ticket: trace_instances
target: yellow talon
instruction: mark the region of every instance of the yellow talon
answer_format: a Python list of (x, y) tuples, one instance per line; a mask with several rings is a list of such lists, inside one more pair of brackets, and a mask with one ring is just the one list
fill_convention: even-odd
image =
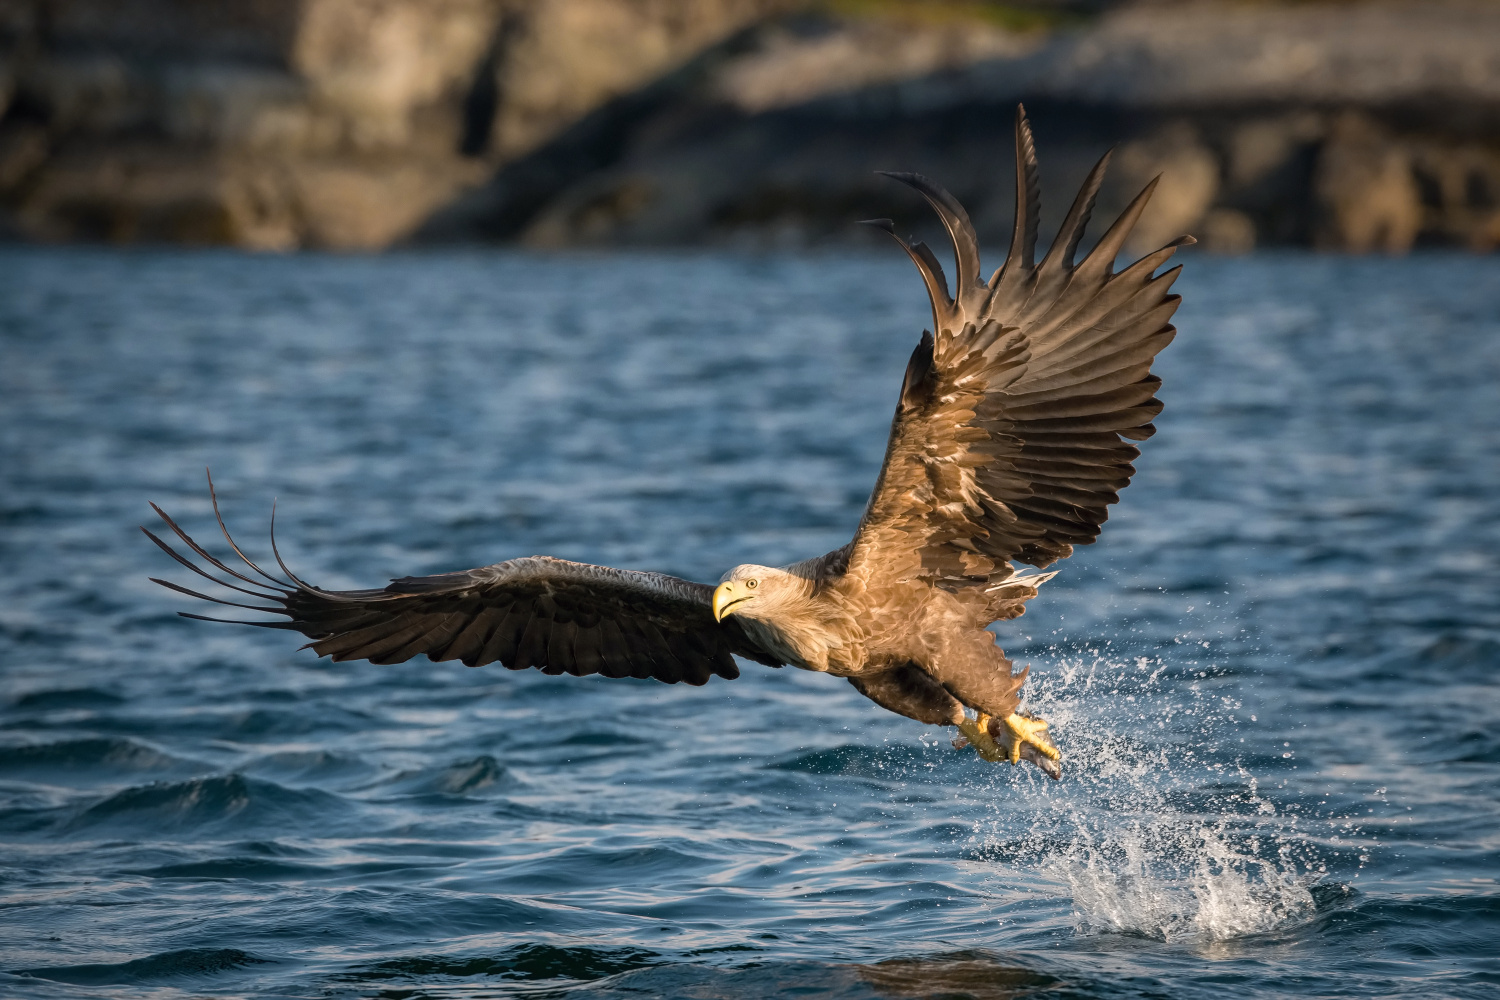
[(1013, 712), (1003, 720), (1013, 736), (1010, 748), (1010, 763), (1015, 764), (1020, 762), (1022, 743), (1029, 744), (1053, 761), (1060, 760), (1060, 753), (1046, 734), (1049, 724), (1044, 720), (1024, 717)]
[[(1045, 720), (1029, 718), (1013, 713), (1003, 719), (1008, 738), (1003, 745), (990, 731), (991, 716), (980, 712), (975, 720), (963, 720), (958, 726), (960, 733), (984, 760), (995, 762), (1007, 760), (1014, 765), (1021, 761), (1023, 745), (1028, 744), (1045, 757), (1053, 761), (1060, 760), (1060, 753), (1045, 733), (1049, 726)], [(954, 744), (961, 747), (965, 743), (960, 739)], [(1047, 772), (1053, 774), (1054, 768)]]
[(989, 724), (991, 717), (980, 712), (975, 720), (966, 719), (958, 725), (958, 729), (984, 760), (998, 762), (1005, 759), (1004, 751), (997, 743), (989, 732)]

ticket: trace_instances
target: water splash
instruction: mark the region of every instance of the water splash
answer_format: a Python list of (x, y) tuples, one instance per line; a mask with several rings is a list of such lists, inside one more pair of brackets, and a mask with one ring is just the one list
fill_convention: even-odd
[(1242, 761), (1222, 752), (1250, 719), (1236, 698), (1233, 683), (1193, 664), (1191, 671), (1151, 657), (1127, 662), (1096, 653), (1065, 657), (1033, 675), (1030, 707), (1052, 720), (1065, 754), (1065, 779), (1059, 786), (1030, 775), (998, 800), (1007, 804), (979, 834), (987, 862), (1000, 862), (1008, 878), (1022, 867), (1071, 899), (1075, 927), (1081, 934), (1117, 933), (1168, 941), (1228, 939), (1263, 933), (1311, 918), (1316, 906), (1309, 888), (1326, 870), (1308, 839), (1297, 833), (1298, 821), (1261, 794), (1259, 782)]
[(1049, 866), (1069, 887), (1078, 926), (1084, 932), (1133, 934), (1166, 941), (1196, 938), (1222, 940), (1262, 933), (1310, 918), (1315, 904), (1295, 861), (1282, 856), (1269, 859), (1257, 856), (1255, 846), (1246, 846), (1227, 824), (1166, 815), (1151, 823), (1133, 822), (1110, 831), (1102, 840), (1083, 830)]

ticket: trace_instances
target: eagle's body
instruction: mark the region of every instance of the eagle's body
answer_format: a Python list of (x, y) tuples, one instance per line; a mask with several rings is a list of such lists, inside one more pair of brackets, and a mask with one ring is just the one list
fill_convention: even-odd
[(1044, 567), (1095, 539), (1119, 490), (1128, 484), (1137, 450), (1121, 438), (1149, 438), (1160, 406), (1150, 363), (1175, 333), (1168, 321), (1179, 299), (1167, 293), (1178, 269), (1154, 275), (1183, 238), (1115, 275), (1111, 266), (1152, 191), (1143, 191), (1081, 264), (1072, 263), (1108, 158), (1095, 167), (1042, 263), (1034, 264), (1038, 184), (1029, 126), (1017, 115), (1017, 221), (1008, 259), (987, 283), (981, 280), (974, 231), (958, 201), (919, 175), (890, 175), (920, 191), (941, 217), (954, 243), (958, 287), (951, 297), (939, 263), (924, 244), (900, 241), (922, 273), (933, 306), (934, 333), (924, 333), (907, 366), (881, 474), (853, 539), (837, 551), (785, 567), (737, 566), (715, 587), (653, 573), (621, 570), (534, 556), (453, 574), (396, 580), (380, 590), (332, 592), (309, 586), (282, 566), (283, 580), (244, 560), (269, 586), (218, 561), (161, 514), (192, 551), (238, 582), (221, 581), (150, 536), (182, 564), (215, 582), (274, 604), (243, 605), (289, 617), (290, 621), (253, 623), (302, 632), (318, 655), (393, 664), (416, 656), (558, 673), (645, 677), (702, 684), (712, 675), (738, 677), (734, 656), (847, 677), (860, 692), (887, 709), (928, 724), (955, 725), (989, 758), (1030, 759), (1057, 777), (1057, 751), (1043, 734), (1045, 723), (1015, 714), (1025, 671), (1014, 673), (987, 626), (1017, 616), (1051, 574), (1017, 575), (1013, 562)]

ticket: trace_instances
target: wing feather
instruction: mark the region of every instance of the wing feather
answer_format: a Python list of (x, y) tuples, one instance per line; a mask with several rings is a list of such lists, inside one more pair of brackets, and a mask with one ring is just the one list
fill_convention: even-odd
[[(301, 631), (315, 653), (338, 661), (364, 659), (383, 664), (399, 663), (424, 654), (433, 660), (459, 660), (472, 667), (498, 661), (510, 669), (538, 668), (548, 673), (646, 678), (703, 685), (711, 676), (738, 677), (735, 654), (779, 667), (776, 656), (756, 645), (734, 618), (720, 624), (711, 615), (712, 587), (660, 574), (622, 570), (535, 556), (457, 573), (395, 580), (380, 590), (323, 591), (292, 577), (257, 586), (268, 591), (258, 609), (287, 617), (290, 621), (246, 622)], [(158, 509), (161, 517), (194, 555), (238, 580), (247, 580), (210, 555)], [(212, 576), (149, 531), (151, 539), (178, 562), (220, 585), (251, 593)], [(174, 592), (210, 601), (240, 605), (159, 580)]]
[(602, 639), (599, 625), (575, 626), (577, 630), (573, 641), (573, 666), (570, 672), (578, 676), (586, 676), (600, 672), (604, 664), (602, 652)]
[(1155, 397), (1161, 380), (1149, 372), (1155, 357), (1174, 337), (1170, 319), (1181, 299), (1169, 291), (1181, 268), (1155, 274), (1187, 236), (1114, 273), (1114, 262), (1155, 189), (1154, 180), (1133, 200), (1081, 263), (1073, 263), (1110, 157), (1095, 165), (1041, 263), (1036, 266), (1037, 166), (1030, 128), (1019, 107), (1016, 126), (1016, 221), (1008, 257), (986, 285), (978, 283), (977, 243), (963, 207), (937, 184), (916, 175), (891, 175), (920, 192), (938, 213), (953, 240), (958, 271), (951, 295), (929, 249), (896, 237), (920, 270), (929, 291), (935, 324), (913, 353), (903, 384), (884, 466), (849, 554), (849, 570), (869, 577), (917, 577), (955, 593), (983, 593), (1014, 574), (1014, 560), (1043, 567), (1092, 541), (1133, 473), (1138, 450), (1126, 441), (1149, 438), (1162, 405)]
[(554, 620), (551, 624), (546, 646), (546, 663), (540, 665), (544, 673), (553, 674), (572, 673), (575, 666), (574, 650), (577, 627), (575, 623), (565, 620)]
[(550, 640), (553, 623), (550, 617), (545, 617), (549, 608), (541, 607), (527, 623), (518, 643), (514, 661), (503, 664), (508, 668), (517, 670), (535, 667), (542, 668), (547, 665), (546, 654)]
[(476, 666), (478, 657), (491, 633), (509, 609), (509, 605), (497, 605), (481, 608), (467, 623), (436, 659), (456, 659), (468, 666)]
[(625, 637), (620, 626), (614, 619), (602, 618), (598, 627), (601, 637), (601, 655), (604, 662), (599, 672), (610, 678), (622, 678), (631, 676), (631, 658)]
[(367, 655), (373, 654), (384, 640), (410, 628), (411, 622), (404, 616), (389, 620), (383, 620), (355, 631), (337, 634), (334, 638), (311, 644), (313, 651), (320, 656), (327, 655), (336, 661), (366, 658)]
[(401, 662), (416, 655), (416, 651), (402, 652), (415, 643), (416, 650), (420, 648), (420, 639), (439, 625), (435, 615), (417, 613), (403, 616), (400, 620), (406, 626), (358, 651), (359, 657), (377, 664), (391, 664)]
[(514, 662), (521, 637), (530, 618), (530, 606), (519, 602), (508, 610), (505, 616), (488, 638), (475, 666), (480, 666), (496, 662), (508, 667)]

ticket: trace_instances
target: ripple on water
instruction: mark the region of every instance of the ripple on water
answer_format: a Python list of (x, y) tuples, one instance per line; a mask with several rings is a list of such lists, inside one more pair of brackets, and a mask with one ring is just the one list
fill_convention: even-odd
[(172, 837), (230, 835), (238, 837), (257, 831), (271, 833), (315, 823), (324, 829), (349, 808), (340, 797), (317, 789), (291, 789), (275, 783), (238, 774), (230, 774), (177, 782), (161, 782), (126, 788), (88, 807), (62, 827), (67, 834), (118, 837), (124, 834)]
[(656, 964), (663, 957), (649, 951), (627, 948), (561, 947), (536, 943), (491, 956), (456, 956), (426, 955), (391, 959), (354, 970), (339, 978), (360, 982), (410, 983), (431, 986), (456, 980), (470, 980), (479, 977), (509, 981), (554, 980), (553, 987), (568, 982), (585, 982)]
[(132, 739), (103, 737), (18, 745), (0, 748), (0, 778), (42, 782), (53, 781), (69, 785), (111, 783), (152, 774), (190, 773), (206, 767), (174, 756)]
[(381, 771), (361, 755), (354, 753), (319, 750), (286, 750), (260, 756), (246, 762), (240, 769), (243, 773), (258, 777), (265, 777), (289, 786), (310, 785), (341, 790), (362, 785), (377, 777)]
[(19, 710), (47, 711), (53, 710), (106, 708), (124, 704), (125, 699), (111, 692), (92, 688), (74, 688), (34, 691), (16, 698), (12, 706)]
[(22, 975), (83, 986), (176, 985), (190, 987), (196, 981), (207, 980), (220, 974), (258, 964), (264, 964), (265, 960), (238, 949), (226, 948), (184, 949), (113, 964), (93, 964), (37, 968), (22, 971)]
[(168, 879), (218, 880), (235, 879), (277, 882), (290, 879), (304, 879), (329, 876), (330, 872), (326, 866), (298, 863), (275, 858), (232, 856), (139, 869), (132, 869), (131, 873), (153, 878)]
[(403, 772), (381, 783), (381, 791), (407, 795), (485, 796), (495, 794), (518, 787), (521, 783), (492, 755), (483, 755), (476, 758), (435, 767)]
[(878, 779), (886, 781), (904, 781), (915, 771), (926, 764), (923, 754), (915, 748), (901, 745), (881, 746), (848, 744), (840, 746), (806, 752), (791, 758), (766, 764), (767, 769), (822, 775), (836, 775)]

